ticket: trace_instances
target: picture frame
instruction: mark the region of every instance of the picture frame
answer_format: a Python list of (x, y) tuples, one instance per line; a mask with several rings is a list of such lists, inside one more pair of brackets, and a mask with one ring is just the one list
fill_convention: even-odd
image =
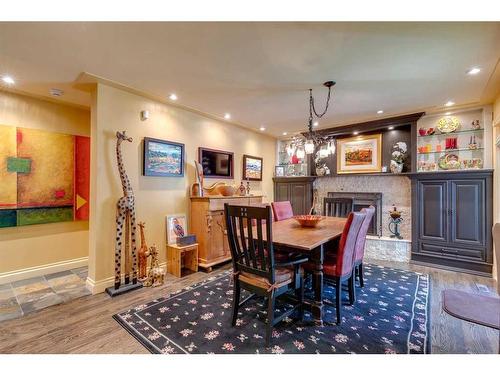
[(233, 179), (234, 173), (234, 154), (233, 152), (214, 149), (199, 147), (198, 152), (198, 161), (201, 165), (203, 169), (204, 178)]
[(243, 171), (242, 175), (244, 180), (257, 181), (262, 181), (263, 163), (263, 158), (244, 154), (243, 157)]
[(184, 177), (185, 144), (159, 139), (144, 137), (143, 156), (143, 175), (146, 176), (169, 177)]
[[(185, 214), (174, 214), (166, 216), (166, 224), (167, 244), (171, 245), (172, 244), (176, 244), (177, 237), (185, 237), (188, 233), (187, 220)], [(183, 233), (183, 235), (180, 234)]]
[(341, 138), (337, 138), (337, 174), (343, 174), (368, 173), (374, 173), (381, 172), (382, 168), (382, 133), (377, 134), (356, 136), (357, 137)]
[(275, 166), (275, 177), (284, 177), (285, 175), (285, 167), (283, 166)]

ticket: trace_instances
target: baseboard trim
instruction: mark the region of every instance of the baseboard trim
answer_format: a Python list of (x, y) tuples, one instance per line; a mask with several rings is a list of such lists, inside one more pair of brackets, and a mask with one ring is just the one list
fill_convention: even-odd
[[(87, 277), (86, 282), (87, 287), (91, 292), (93, 295), (105, 292), (105, 289), (114, 285), (114, 276), (111, 276), (104, 279), (96, 281), (89, 277)], [(166, 270), (166, 262), (163, 262), (158, 265)], [(123, 279), (122, 277), (122, 281), (123, 283)]]
[(3, 284), (45, 275), (58, 272), (69, 270), (76, 268), (83, 267), (88, 265), (88, 257), (83, 257), (65, 261), (57, 262), (40, 266), (32, 267), (8, 272), (0, 273), (0, 284)]

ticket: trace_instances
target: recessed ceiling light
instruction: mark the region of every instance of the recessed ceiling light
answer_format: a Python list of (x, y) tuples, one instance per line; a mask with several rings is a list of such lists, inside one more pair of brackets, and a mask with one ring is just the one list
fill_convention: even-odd
[(231, 118), (231, 114), (229, 113), (225, 113), (224, 115), (224, 119), (228, 119), (227, 120)]
[(10, 76), (3, 76), (2, 79), (3, 82), (8, 85), (13, 85), (15, 84), (15, 80)]
[(447, 116), (451, 115), (451, 112), (446, 112), (445, 115)]
[(394, 128), (394, 126), (392, 126), (388, 127), (389, 130), (393, 130)]
[(264, 131), (267, 129), (264, 127), (260, 127), (260, 131)]
[(353, 135), (357, 135), (360, 133), (358, 131), (354, 131), (353, 134)]
[(313, 124), (313, 126), (317, 127), (318, 125), (319, 127), (319, 122), (317, 121), (316, 120)]
[(466, 72), (469, 75), (474, 75), (478, 74), (481, 70), (481, 69), (477, 67), (474, 67), (470, 69)]
[(173, 93), (169, 95), (169, 99), (173, 101), (176, 101), (178, 98), (176, 94), (174, 93)]
[(285, 136), (289, 133), (286, 132), (281, 133), (284, 135), (282, 136)]
[(385, 112), (383, 110), (379, 110), (378, 109), (377, 114), (381, 114)]
[(452, 106), (456, 103), (450, 100), (444, 104), (446, 105), (444, 106), (450, 107), (448, 106)]

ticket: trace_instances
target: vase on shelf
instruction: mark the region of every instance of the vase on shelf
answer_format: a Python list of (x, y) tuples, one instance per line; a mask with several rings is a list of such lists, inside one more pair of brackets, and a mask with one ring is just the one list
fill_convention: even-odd
[(403, 163), (399, 163), (393, 160), (391, 160), (390, 167), (391, 172), (394, 174), (398, 174), (402, 173), (404, 165)]

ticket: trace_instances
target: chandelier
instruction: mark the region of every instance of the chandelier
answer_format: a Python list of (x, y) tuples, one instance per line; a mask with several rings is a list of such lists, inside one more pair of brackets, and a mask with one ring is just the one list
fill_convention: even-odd
[(326, 103), (324, 110), (320, 113), (316, 110), (314, 98), (312, 93), (312, 89), (309, 89), (309, 110), (308, 129), (308, 133), (305, 135), (304, 150), (306, 154), (312, 154), (317, 146), (319, 149), (319, 156), (323, 158), (335, 154), (335, 145), (334, 140), (320, 135), (313, 130), (313, 124), (314, 116), (319, 119), (323, 117), (327, 113), (331, 96), (331, 88), (335, 85), (335, 81), (326, 81), (323, 85), (328, 88), (328, 93)]

